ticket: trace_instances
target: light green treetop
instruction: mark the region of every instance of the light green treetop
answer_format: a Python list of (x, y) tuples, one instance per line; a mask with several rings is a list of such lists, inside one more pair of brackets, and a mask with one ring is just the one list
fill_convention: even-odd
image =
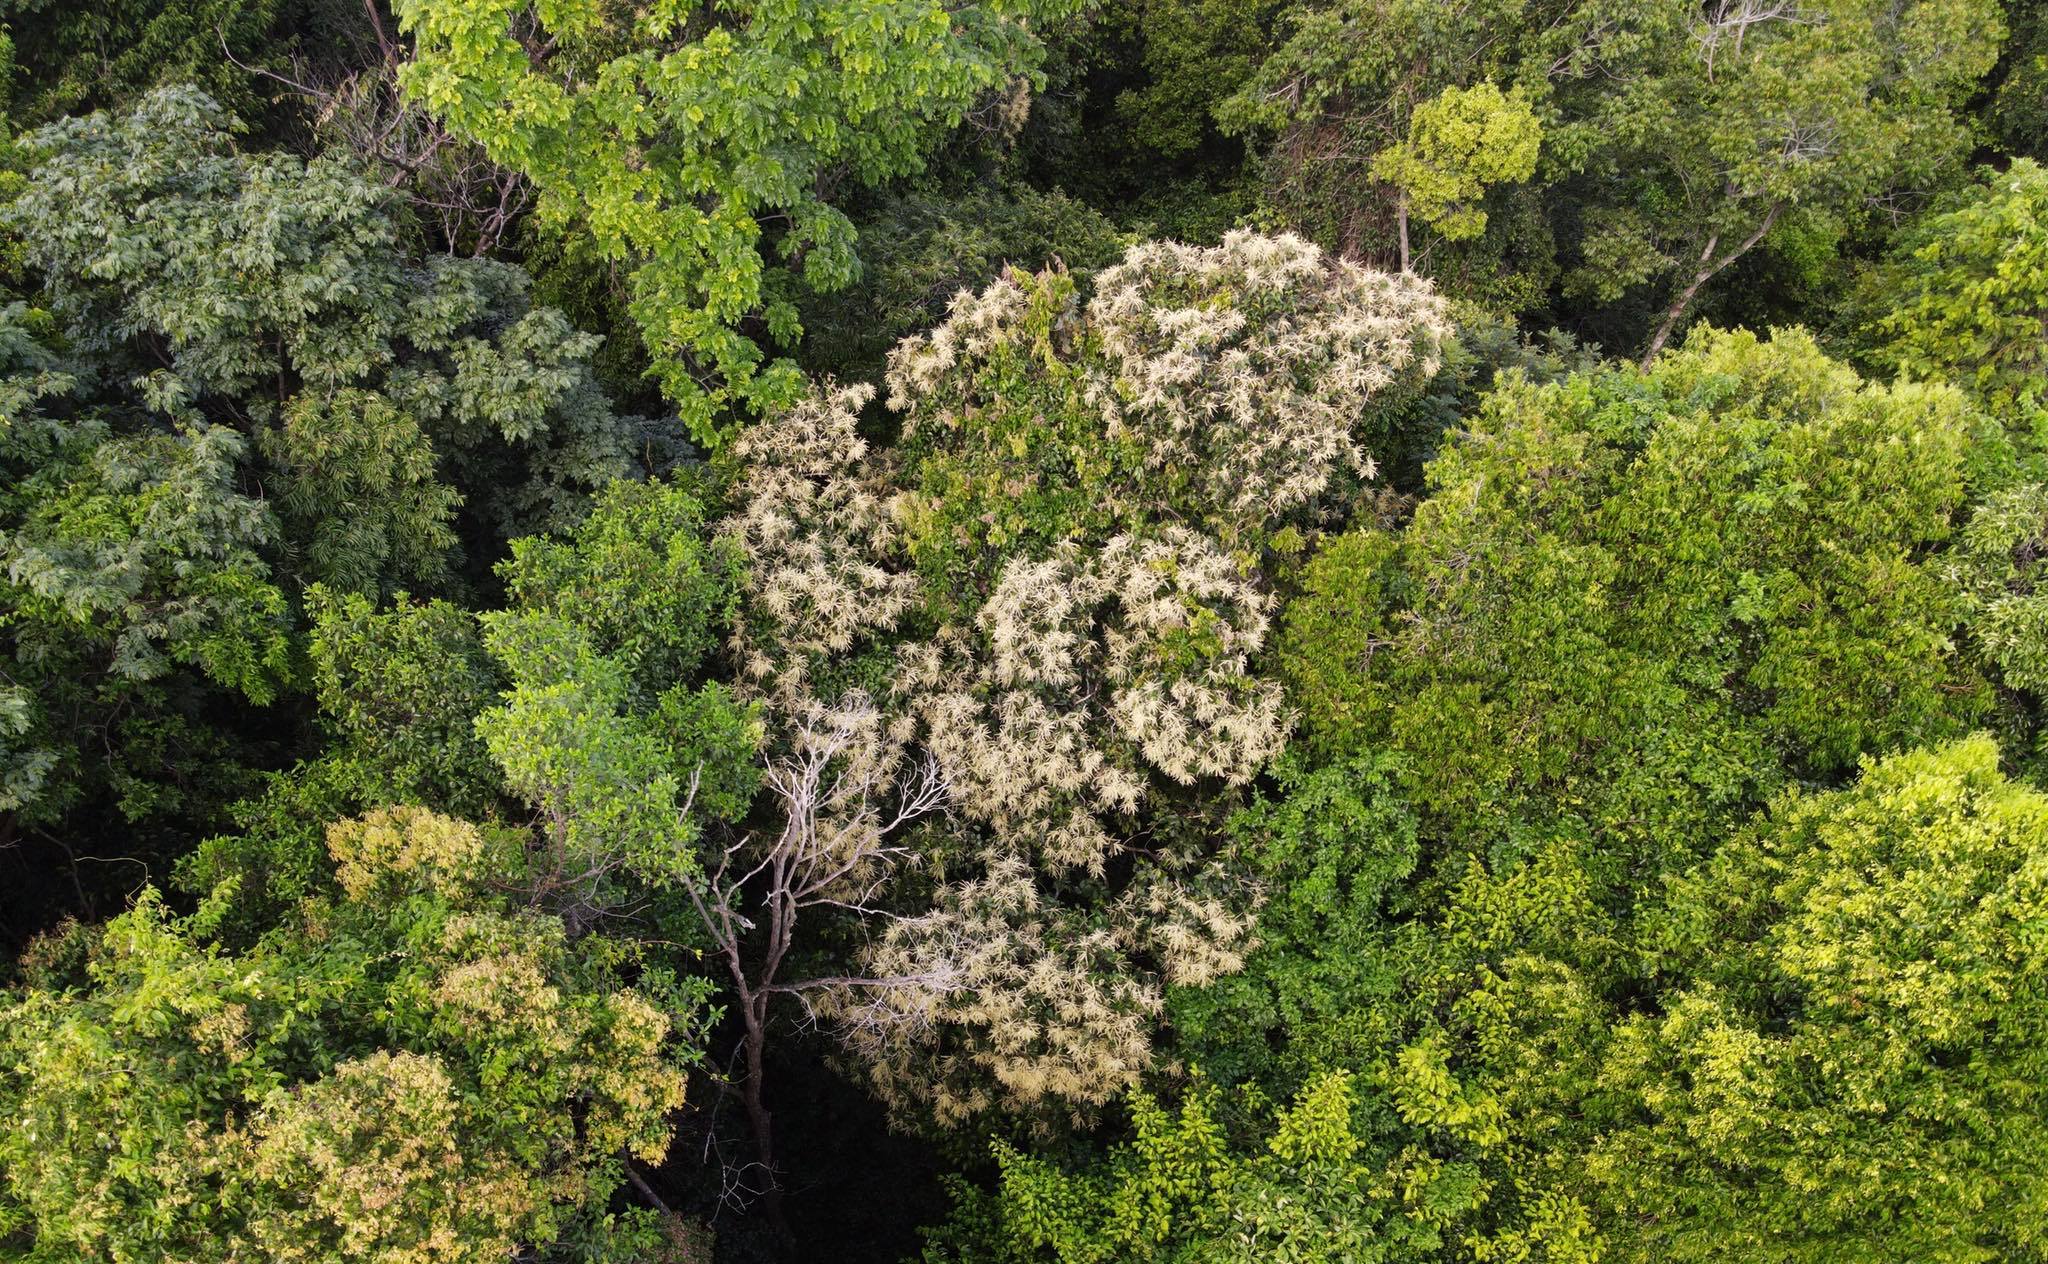
[(1451, 241), (1475, 237), (1483, 233), (1488, 218), (1484, 209), (1474, 203), (1494, 184), (1525, 181), (1534, 176), (1542, 127), (1519, 86), (1504, 94), (1493, 84), (1483, 83), (1468, 89), (1452, 87), (1416, 108), (1410, 119), (1407, 137), (1374, 158), (1374, 175), (1398, 187), (1404, 199), (1404, 213), (1411, 211)]
[(923, 141), (1033, 70), (1042, 51), (1032, 24), (1072, 13), (1073, 0), (1001, 0), (955, 7), (930, 0), (839, 0), (822, 6), (755, 0), (708, 5), (665, 0), (644, 7), (625, 25), (598, 0), (553, 0), (530, 8), (514, 0), (399, 0), (400, 19), (418, 43), (406, 90), (499, 161), (535, 180), (543, 219), (587, 230), (606, 255), (634, 267), (632, 306), (661, 379), (695, 434), (708, 441), (727, 405), (759, 408), (795, 400), (803, 386), (792, 361), (768, 359), (744, 323), (759, 319), (770, 338), (786, 346), (801, 333), (793, 299), (797, 283), (825, 291), (857, 276), (853, 225), (829, 198), (842, 179), (871, 184), (919, 169)]
[(1648, 939), (1671, 986), (1661, 1007), (1620, 1026), (1601, 1085), (1637, 1106), (1595, 1149), (1587, 1170), (1613, 1209), (1608, 1222), (1613, 1261), (1992, 1261), (2036, 1257), (2048, 1235), (2044, 1214), (2043, 1039), (2043, 918), (2048, 902), (2048, 797), (2001, 774), (1999, 749), (1984, 736), (1869, 763), (1855, 787), (1826, 795), (1791, 794), (1675, 886)]

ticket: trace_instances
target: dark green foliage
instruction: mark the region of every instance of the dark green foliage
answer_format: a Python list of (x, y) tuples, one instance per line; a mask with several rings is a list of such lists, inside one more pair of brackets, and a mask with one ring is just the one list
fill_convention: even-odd
[[(553, 311), (528, 306), (523, 275), (499, 263), (405, 258), (389, 192), (338, 161), (238, 151), (231, 119), (195, 89), (151, 92), (132, 112), (64, 120), (29, 138), (29, 175), (5, 212), (44, 307), (13, 303), (2, 318), (8, 410), (0, 523), (9, 662), (5, 806), (47, 823), (108, 790), (126, 819), (176, 816), (213, 826), (222, 800), (249, 789), (242, 763), (258, 753), (193, 729), (226, 696), (265, 707), (301, 682), (292, 637), (306, 584), (377, 596), (404, 587), (460, 592), (466, 556), (488, 561), (510, 536), (574, 519), (592, 488), (629, 472), (635, 425), (612, 414), (584, 363), (595, 344)], [(85, 767), (77, 751), (105, 752)]]
[(417, 603), (401, 594), (389, 610), (380, 611), (358, 594), (337, 595), (317, 587), (308, 593), (310, 667), (325, 749), (317, 758), (267, 776), (261, 792), (234, 807), (236, 832), (206, 840), (179, 864), (178, 885), (197, 895), (214, 891), (230, 878), (234, 916), (222, 924), (242, 932), (260, 926), (299, 899), (320, 889), (326, 875), (325, 835), (329, 822), (383, 805), (408, 803), (483, 821), (496, 813), (501, 793), (497, 773), (474, 730), (476, 716), (496, 701), (502, 681), (486, 656), (474, 615), (443, 602)]
[(1859, 304), (1849, 310), (1859, 319), (1858, 339), (1872, 363), (1903, 376), (1954, 383), (1980, 399), (2030, 455), (2048, 449), (2048, 341), (2041, 336), (2048, 303), (2048, 170), (2023, 157), (2003, 171), (1983, 170), (1975, 184), (1956, 193), (1897, 235), (1890, 256), (1866, 278)]
[(167, 84), (194, 83), (240, 114), (253, 116), (276, 95), (275, 86), (227, 58), (230, 51), (243, 63), (282, 72), (293, 43), (288, 25), (318, 6), (299, 0), (196, 0), (192, 3), (167, 5), (148, 0), (95, 0), (91, 3), (70, 3), (65, 0), (7, 0), (0, 10), (12, 36), (18, 79), (12, 86), (10, 115), (19, 124), (38, 124), (96, 109), (125, 106), (151, 88)]
[(1479, 409), (1480, 403), (1508, 371), (1518, 372), (1525, 381), (1540, 384), (1558, 381), (1575, 372), (1593, 372), (1603, 363), (1598, 347), (1583, 344), (1566, 332), (1554, 329), (1531, 335), (1489, 307), (1467, 302), (1453, 302), (1449, 310), (1456, 335), (1443, 343), (1443, 365), (1416, 399), (1399, 409), (1375, 417), (1366, 443), (1377, 455), (1383, 483), (1404, 494), (1420, 493), (1425, 487), (1425, 469), (1448, 435)]
[[(1365, 756), (1311, 771), (1290, 759), (1279, 770), (1275, 797), (1255, 804), (1232, 820), (1233, 862), (1258, 875), (1270, 894), (1259, 912), (1260, 945), (1241, 974), (1220, 979), (1204, 989), (1179, 989), (1170, 1000), (1180, 1047), (1216, 1080), (1284, 1091), (1317, 1067), (1357, 1065), (1400, 1034), (1385, 1021), (1386, 1008), (1402, 989), (1407, 957), (1394, 946), (1392, 931), (1415, 901), (1408, 883), (1421, 857), (1416, 815), (1400, 794), (1401, 765), (1395, 758)], [(1271, 1048), (1270, 1033), (1289, 1033), (1281, 1049)]]
[(583, 364), (596, 342), (571, 330), (558, 313), (526, 306), (524, 276), (502, 265), (442, 258), (417, 263), (403, 257), (389, 193), (340, 162), (240, 153), (231, 142), (233, 122), (205, 97), (187, 89), (153, 93), (133, 113), (68, 120), (34, 136), (31, 180), (7, 214), (44, 281), (72, 369), (90, 393), (84, 402), (126, 427), (213, 424), (250, 433), (285, 523), (301, 529), (280, 546), (294, 573), (363, 591), (444, 580), (454, 560), (457, 530), (499, 539), (575, 515), (588, 489), (626, 472), (631, 430), (605, 404)]
[(1999, 64), (1985, 80), (1991, 97), (1984, 111), (1988, 132), (2001, 151), (2048, 162), (2048, 9), (2036, 0), (2009, 0), (2003, 5), (2007, 39)]
[(2048, 293), (2047, 24), (2032, 0), (1106, 0), (821, 0), (0, 1), (0, 853), (0, 1149), (0, 1258), (133, 1264), (742, 1264), (902, 1258), (923, 1218), (926, 1264), (2005, 1264), (2048, 1251), (2048, 959)]
[[(291, 675), (287, 598), (274, 583), (266, 555), (277, 527), (264, 502), (241, 494), (235, 472), (247, 445), (236, 431), (198, 423), (157, 433), (119, 435), (98, 419), (62, 420), (45, 413), (63, 408), (74, 381), (28, 331), (37, 316), (16, 303), (0, 314), (13, 360), (4, 390), (11, 401), (0, 447), (7, 480), (0, 494), (0, 560), (4, 560), (8, 669), (4, 808), (43, 822), (55, 821), (93, 788), (105, 787), (131, 818), (184, 809), (195, 780), (180, 772), (165, 780), (146, 772), (158, 725), (175, 732), (200, 718), (202, 681), (259, 705), (271, 702)], [(136, 759), (86, 758), (87, 749), (119, 750), (136, 743)]]
[(806, 359), (813, 372), (853, 381), (879, 378), (887, 352), (904, 338), (940, 323), (958, 293), (976, 291), (1012, 266), (1032, 273), (1054, 264), (1082, 277), (1116, 261), (1132, 240), (1098, 210), (1059, 191), (1041, 192), (1026, 186), (979, 184), (960, 191), (913, 192), (879, 201), (861, 217), (861, 278), (848, 288), (805, 302)]

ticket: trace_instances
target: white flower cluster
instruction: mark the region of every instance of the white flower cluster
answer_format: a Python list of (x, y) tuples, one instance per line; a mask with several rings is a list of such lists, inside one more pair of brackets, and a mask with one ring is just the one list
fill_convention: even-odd
[(1265, 641), (1270, 601), (1215, 544), (1197, 533), (1175, 528), (1152, 540), (1118, 537), (1092, 558), (1072, 547), (1047, 560), (1013, 559), (976, 618), (979, 637), (956, 633), (904, 651), (897, 689), (924, 727), (926, 742), (953, 779), (963, 813), (990, 826), (1008, 851), (1036, 855), (1053, 868), (1100, 873), (1119, 847), (1101, 817), (1136, 812), (1147, 794), (1146, 765), (1185, 785), (1207, 777), (1241, 785), (1283, 748), (1291, 722), (1280, 684), (1249, 674), (1248, 659)]
[[(1138, 245), (1095, 279), (1095, 295), (1081, 311), (1063, 275), (1001, 279), (980, 293), (957, 295), (948, 320), (926, 335), (906, 339), (889, 357), (889, 406), (905, 413), (906, 434), (927, 427), (958, 428), (961, 415), (981, 406), (981, 372), (1003, 357), (1066, 356), (1108, 440), (1134, 444), (1161, 497), (1207, 523), (1230, 543), (1314, 504), (1342, 470), (1368, 477), (1374, 468), (1357, 435), (1372, 401), (1433, 376), (1452, 331), (1446, 303), (1418, 276), (1379, 273), (1330, 256), (1298, 237), (1237, 231), (1211, 249), (1160, 241)], [(1063, 300), (1068, 306), (1052, 323), (1054, 346), (1034, 346), (1032, 304)]]
[(1152, 468), (1192, 480), (1202, 501), (1218, 507), (1220, 523), (1252, 524), (1310, 505), (1342, 468), (1369, 475), (1373, 466), (1354, 435), (1369, 400), (1404, 380), (1419, 382), (1436, 373), (1442, 345), (1452, 333), (1445, 303), (1421, 277), (1374, 272), (1324, 254), (1301, 238), (1237, 231), (1213, 249), (1161, 242), (1140, 244), (1099, 277), (1086, 317), (1107, 362), (1107, 371), (1091, 383), (1091, 401), (1102, 410), (1111, 436), (1136, 438)]
[[(893, 410), (907, 413), (904, 432), (910, 436), (928, 416), (927, 402), (949, 403), (954, 379), (964, 369), (969, 375), (999, 353), (1015, 347), (1023, 340), (1020, 331), (1030, 307), (1031, 294), (1014, 276), (1004, 275), (978, 293), (962, 288), (950, 302), (948, 319), (926, 334), (908, 337), (889, 353), (884, 381), (889, 391), (886, 404)], [(1071, 285), (1061, 288), (1070, 296)]]
[[(1242, 968), (1241, 950), (1248, 949), (1251, 920), (1157, 872), (1093, 917), (1045, 898), (1028, 865), (1018, 857), (993, 858), (985, 878), (945, 888), (931, 913), (893, 926), (869, 960), (876, 974), (896, 979), (898, 986), (840, 994), (832, 1006), (840, 1031), (878, 1096), (893, 1107), (917, 1106), (943, 1126), (955, 1126), (990, 1108), (1027, 1113), (1055, 1103), (1078, 1122), (1137, 1083), (1152, 1062), (1152, 1040), (1168, 983), (1198, 985)], [(1141, 956), (1161, 962), (1157, 971), (1132, 967)]]
[(948, 887), (931, 913), (891, 928), (870, 967), (911, 984), (846, 996), (834, 1017), (880, 1099), (899, 1108), (914, 1103), (942, 1126), (955, 1126), (994, 1106), (1025, 1110), (1052, 1099), (1079, 1111), (1101, 1106), (1135, 1083), (1150, 1063), (1151, 1033), (1164, 1000), (1160, 987), (1127, 967), (1127, 947), (1111, 928), (1083, 926), (1072, 913), (1044, 899), (1027, 865), (1014, 857), (995, 861), (984, 879)]
[(741, 508), (725, 526), (747, 559), (746, 622), (735, 634), (733, 648), (748, 679), (786, 698), (800, 696), (812, 657), (848, 651), (862, 634), (889, 628), (914, 596), (914, 579), (886, 566), (894, 524), (888, 498), (868, 475), (865, 444), (856, 433), (857, 412), (873, 397), (873, 387), (856, 386), (835, 390), (819, 389), (791, 408), (746, 430), (736, 442), (735, 453), (746, 465), (739, 489)]

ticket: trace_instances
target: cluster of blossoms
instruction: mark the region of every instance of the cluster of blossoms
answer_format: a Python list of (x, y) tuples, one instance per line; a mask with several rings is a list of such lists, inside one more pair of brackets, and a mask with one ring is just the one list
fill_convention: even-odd
[(1164, 242), (1141, 244), (1100, 275), (1085, 307), (1065, 274), (1010, 275), (977, 294), (958, 295), (948, 320), (926, 335), (907, 339), (889, 358), (889, 405), (904, 413), (905, 434), (948, 433), (952, 444), (973, 444), (966, 419), (1014, 401), (1022, 379), (1072, 381), (1064, 395), (1083, 404), (1103, 445), (1131, 454), (1138, 508), (1164, 509), (1205, 525), (1231, 545), (1314, 508), (1342, 474), (1368, 478), (1374, 467), (1359, 438), (1371, 409), (1420, 386), (1436, 372), (1452, 329), (1447, 306), (1427, 282), (1411, 274), (1382, 274), (1327, 255), (1301, 238), (1239, 231), (1211, 249)]
[(1342, 470), (1369, 477), (1373, 464), (1355, 434), (1369, 401), (1396, 387), (1426, 381), (1439, 367), (1441, 346), (1452, 334), (1446, 306), (1427, 281), (1410, 274), (1381, 274), (1329, 256), (1301, 238), (1237, 231), (1212, 249), (1161, 241), (1139, 245), (1098, 277), (1086, 324), (1099, 343), (1105, 369), (1089, 380), (1089, 401), (1102, 412), (1110, 436), (1136, 440), (1148, 468), (1180, 485), (1227, 530), (1282, 517), (1312, 504)]
[(1151, 1038), (1168, 984), (1198, 984), (1237, 970), (1252, 927), (1245, 900), (1225, 901), (1203, 891), (1228, 886), (1216, 872), (1190, 876), (1145, 863), (1115, 897), (1077, 904), (1053, 897), (1043, 879), (1100, 884), (1124, 846), (1111, 830), (1119, 821), (1135, 828), (1157, 772), (1184, 784), (1206, 776), (1241, 784), (1280, 751), (1290, 722), (1278, 684), (1250, 675), (1247, 663), (1266, 635), (1269, 599), (1212, 541), (1176, 529), (1148, 541), (1120, 536), (1092, 555), (1071, 547), (1046, 560), (1012, 559), (970, 631), (958, 630), (904, 649), (896, 685), (900, 705), (953, 787), (958, 815), (982, 827), (982, 877), (941, 887), (931, 912), (892, 923), (869, 947), (863, 967), (890, 986), (849, 989), (832, 1004), (847, 1043), (877, 1094), (898, 1109), (914, 1104), (948, 1125), (990, 1108), (1024, 1110), (1051, 1104), (1086, 1113), (1131, 1087), (1151, 1062)]
[[(868, 956), (871, 972), (903, 982), (840, 996), (835, 1008), (842, 1037), (876, 1095), (895, 1109), (915, 1108), (942, 1126), (956, 1126), (991, 1108), (1030, 1113), (1054, 1104), (1078, 1122), (1135, 1085), (1152, 1063), (1152, 1042), (1167, 983), (1197, 985), (1243, 968), (1240, 950), (1248, 946), (1251, 918), (1156, 872), (1094, 917), (1050, 898), (1022, 857), (992, 857), (982, 878), (944, 887), (930, 913), (896, 924)], [(1161, 972), (1133, 967), (1141, 957), (1159, 960)]]
[(731, 643), (747, 680), (773, 694), (793, 698), (803, 695), (812, 661), (824, 655), (847, 653), (861, 637), (889, 629), (914, 596), (914, 578), (886, 566), (894, 533), (889, 498), (865, 470), (867, 447), (856, 431), (859, 410), (874, 396), (872, 387), (857, 386), (834, 390), (819, 389), (791, 408), (746, 430), (733, 447), (745, 470), (738, 489), (741, 508), (725, 525), (748, 565), (747, 612)]
[(966, 815), (989, 826), (1006, 849), (1035, 855), (1056, 870), (1082, 869), (1098, 876), (1118, 848), (1102, 817), (1135, 814), (1147, 794), (1149, 768), (1185, 785), (1205, 776), (1240, 785), (1282, 749), (1290, 722), (1280, 685), (1251, 675), (1247, 663), (1265, 639), (1270, 599), (1212, 541), (1176, 528), (1148, 541), (1119, 536), (1092, 556), (1072, 546), (1041, 562), (1015, 558), (1005, 567), (971, 634), (960, 630), (905, 649), (896, 686), (906, 709), (921, 720), (926, 742), (951, 774)]
[[(734, 647), (747, 677), (796, 735), (780, 789), (797, 839), (859, 839), (833, 853), (831, 901), (865, 909), (891, 869), (917, 855), (876, 807), (893, 793), (950, 815), (954, 852), (928, 905), (891, 918), (863, 950), (860, 978), (822, 981), (805, 1003), (834, 1020), (853, 1060), (891, 1108), (954, 1125), (986, 1109), (1092, 1111), (1136, 1083), (1148, 1065), (1167, 986), (1200, 984), (1242, 968), (1255, 898), (1184, 842), (1129, 845), (1180, 786), (1245, 784), (1283, 750), (1293, 721), (1281, 685), (1250, 670), (1268, 635), (1274, 597), (1246, 561), (1247, 545), (1317, 503), (1341, 475), (1371, 472), (1359, 439), (1371, 404), (1430, 375), (1449, 328), (1443, 304), (1424, 283), (1329, 260), (1300, 239), (1234, 234), (1218, 249), (1144, 245), (1103, 275), (1085, 307), (1066, 274), (1014, 275), (955, 302), (950, 320), (891, 355), (888, 395), (925, 467), (926, 503), (872, 461), (855, 428), (865, 388), (821, 392), (742, 437), (741, 508), (725, 529), (749, 565)], [(932, 634), (898, 645), (886, 689), (831, 702), (823, 683), (893, 632), (918, 591), (899, 563), (934, 510), (957, 510), (962, 488), (1022, 504), (1069, 458), (1093, 496), (1094, 445), (1137, 481), (1100, 483), (1122, 528), (1095, 534), (1074, 523), (1040, 536), (989, 534), (968, 564), (978, 596)], [(861, 786), (853, 814), (803, 793), (811, 784)]]

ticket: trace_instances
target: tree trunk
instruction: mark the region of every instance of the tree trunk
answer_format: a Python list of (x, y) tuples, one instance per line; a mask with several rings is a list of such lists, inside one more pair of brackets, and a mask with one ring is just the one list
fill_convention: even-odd
[(1783, 203), (1772, 205), (1754, 232), (1733, 250), (1717, 259), (1713, 254), (1719, 241), (1719, 234), (1711, 236), (1701, 254), (1698, 268), (1692, 280), (1677, 296), (1651, 340), (1641, 360), (1641, 367), (1647, 369), (1665, 346), (1679, 321), (1700, 289), (1711, 279), (1754, 247), (1771, 228), (1782, 209)]
[(1397, 217), (1399, 237), (1400, 267), (1404, 274), (1411, 271), (1411, 257), (1408, 220), (1408, 195), (1403, 190), (1399, 195), (1397, 203)]
[(765, 1104), (766, 993), (742, 999), (746, 1030), (745, 1045), (745, 1072), (741, 1085), (741, 1095), (753, 1140), (756, 1162), (763, 1169), (765, 1184), (761, 1196), (761, 1211), (778, 1251), (787, 1256), (793, 1247), (794, 1238), (786, 1219), (781, 1182), (774, 1151), (771, 1115)]

